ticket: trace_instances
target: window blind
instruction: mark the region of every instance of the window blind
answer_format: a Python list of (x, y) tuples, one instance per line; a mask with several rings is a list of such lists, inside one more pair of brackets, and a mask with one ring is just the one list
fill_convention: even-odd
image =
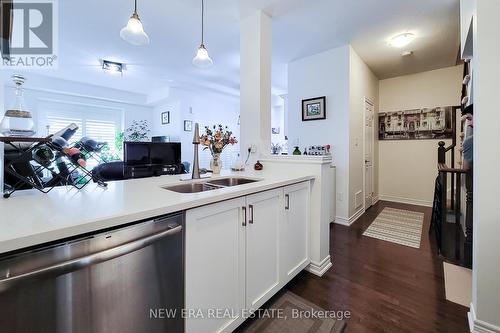
[(67, 117), (63, 116), (47, 115), (47, 122), (48, 130), (49, 134), (53, 134), (61, 130), (69, 125), (69, 124), (74, 123), (79, 127), (77, 131), (70, 140), (70, 143), (74, 143), (83, 136), (83, 119), (75, 117)]
[(78, 131), (74, 134), (70, 140), (70, 144), (74, 143), (83, 137), (88, 137), (99, 142), (107, 142), (112, 154), (116, 153), (115, 142), (115, 138), (117, 133), (122, 131), (122, 111), (117, 109), (108, 109), (91, 105), (67, 103), (56, 101), (42, 101), (40, 104), (40, 119), (42, 125), (47, 127), (49, 134), (53, 134), (69, 125), (69, 124), (74, 123), (79, 127)]

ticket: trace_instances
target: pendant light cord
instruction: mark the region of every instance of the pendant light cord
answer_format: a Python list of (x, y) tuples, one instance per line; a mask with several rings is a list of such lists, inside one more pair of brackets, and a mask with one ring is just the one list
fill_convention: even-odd
[(200, 1), (202, 2), (201, 10), (202, 18), (201, 23), (202, 21), (201, 28), (201, 45), (205, 46), (204, 45), (204, 0)]
[(137, 14), (137, 0), (135, 0), (134, 3), (134, 13)]

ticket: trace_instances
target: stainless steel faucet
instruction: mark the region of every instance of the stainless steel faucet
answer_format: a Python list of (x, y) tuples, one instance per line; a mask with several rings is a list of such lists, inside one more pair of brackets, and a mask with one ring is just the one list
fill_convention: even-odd
[(192, 175), (192, 179), (200, 179), (199, 158), (199, 147), (198, 147), (200, 143), (199, 128), (199, 124), (195, 122), (194, 134), (193, 138), (194, 152), (193, 164)]
[(208, 170), (204, 168), (199, 169), (199, 149), (198, 147), (200, 143), (199, 128), (199, 124), (195, 122), (194, 137), (193, 135), (194, 155), (193, 161), (192, 178), (190, 179), (199, 179), (202, 177), (199, 175), (209, 173), (213, 173), (213, 171), (212, 170)]

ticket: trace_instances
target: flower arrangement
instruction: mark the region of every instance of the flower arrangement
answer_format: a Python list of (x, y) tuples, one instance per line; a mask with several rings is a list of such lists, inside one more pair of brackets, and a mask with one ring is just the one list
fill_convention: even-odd
[(224, 126), (220, 125), (215, 125), (211, 128), (208, 126), (205, 127), (205, 133), (202, 134), (200, 138), (200, 142), (203, 147), (203, 150), (210, 150), (212, 156), (222, 153), (226, 146), (231, 145), (238, 143), (237, 139), (233, 136), (231, 131), (229, 131), (227, 126), (223, 127)]

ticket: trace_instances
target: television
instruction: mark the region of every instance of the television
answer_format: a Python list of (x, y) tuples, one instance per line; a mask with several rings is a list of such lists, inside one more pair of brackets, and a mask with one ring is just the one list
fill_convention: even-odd
[(127, 166), (146, 166), (177, 165), (181, 164), (181, 143), (167, 142), (124, 142), (124, 161)]

